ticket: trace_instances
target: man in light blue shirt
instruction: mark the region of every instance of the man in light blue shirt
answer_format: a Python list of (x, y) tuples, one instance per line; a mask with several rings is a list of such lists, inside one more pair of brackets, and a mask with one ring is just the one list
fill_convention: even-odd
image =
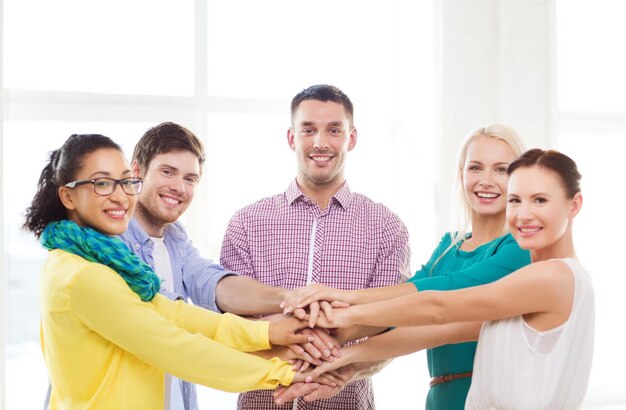
[[(171, 278), (171, 283), (163, 282), (161, 293), (173, 299), (190, 299), (196, 305), (218, 312), (227, 312), (243, 315), (267, 314), (280, 312), (279, 304), (283, 301), (287, 291), (281, 288), (267, 286), (248, 277), (240, 276), (201, 256), (188, 237), (184, 228), (178, 220), (192, 201), (196, 187), (201, 177), (205, 156), (201, 141), (189, 130), (175, 123), (166, 122), (149, 129), (135, 146), (131, 166), (135, 175), (144, 178), (143, 191), (139, 194), (135, 213), (127, 231), (119, 237), (137, 254), (152, 267), (161, 278)], [(197, 409), (195, 386), (172, 377), (170, 409)], [(159, 241), (164, 242), (167, 253), (157, 257), (154, 244)]]

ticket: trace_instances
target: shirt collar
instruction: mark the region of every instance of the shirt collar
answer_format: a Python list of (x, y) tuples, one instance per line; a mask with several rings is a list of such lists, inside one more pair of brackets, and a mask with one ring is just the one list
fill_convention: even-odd
[(149, 239), (149, 235), (145, 231), (135, 217), (132, 217), (129, 224), (126, 234), (130, 236), (133, 240), (140, 244), (146, 243)]
[(302, 197), (306, 197), (301, 191), (297, 183), (296, 179), (294, 179), (287, 188), (286, 193), (286, 197), (289, 205), (292, 205), (293, 202)]
[[(132, 217), (128, 227), (127, 232), (137, 243), (144, 244), (150, 239), (150, 237), (135, 217)], [(177, 239), (186, 239), (186, 234), (181, 224), (178, 221), (174, 223), (166, 225), (163, 234), (164, 238), (167, 236), (171, 236)]]
[[(342, 208), (346, 209), (349, 205), (353, 196), (353, 194), (349, 187), (348, 183), (344, 181), (344, 183), (340, 188), (331, 198), (330, 204), (332, 205), (333, 202), (337, 202)], [(297, 200), (301, 198), (305, 198), (310, 200), (301, 190), (298, 184), (296, 179), (294, 179), (287, 188), (286, 193), (286, 197), (289, 205), (291, 205)]]

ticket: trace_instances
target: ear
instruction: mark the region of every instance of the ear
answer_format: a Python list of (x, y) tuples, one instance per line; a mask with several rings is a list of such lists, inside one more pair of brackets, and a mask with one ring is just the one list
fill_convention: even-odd
[(141, 174), (139, 165), (137, 160), (133, 160), (131, 164), (131, 166), (132, 172), (134, 177), (141, 177)]
[(581, 193), (579, 191), (578, 194), (577, 192), (572, 200), (572, 207), (569, 213), (570, 220), (571, 219), (573, 219), (580, 211), (582, 207), (583, 202), (583, 198)]
[(288, 143), (293, 152), (294, 150), (295, 152), (295, 135), (293, 127), (290, 127), (287, 132), (287, 137)]
[(355, 146), (357, 142), (357, 130), (354, 126), (350, 132), (348, 144), (348, 151), (351, 151)]
[(58, 194), (61, 201), (65, 208), (69, 210), (74, 210), (76, 209), (75, 198), (72, 190), (71, 189), (64, 186), (61, 186), (58, 190)]

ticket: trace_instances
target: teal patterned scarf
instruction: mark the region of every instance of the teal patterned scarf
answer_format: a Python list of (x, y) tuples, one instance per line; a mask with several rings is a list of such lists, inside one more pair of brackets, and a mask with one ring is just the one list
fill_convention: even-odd
[(42, 246), (49, 250), (58, 249), (78, 255), (89, 261), (106, 265), (118, 273), (135, 293), (139, 295), (142, 301), (151, 301), (160, 289), (160, 280), (151, 267), (134, 254), (119, 238), (103, 234), (91, 228), (78, 226), (75, 222), (68, 220), (62, 220), (49, 223), (42, 232), (40, 239)]

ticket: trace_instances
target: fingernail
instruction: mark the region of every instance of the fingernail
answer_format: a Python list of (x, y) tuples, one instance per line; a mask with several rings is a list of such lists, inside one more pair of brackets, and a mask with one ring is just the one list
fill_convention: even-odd
[(307, 376), (305, 380), (305, 382), (309, 383), (312, 382), (312, 378), (309, 376)]
[(280, 307), (283, 308), (285, 307), (285, 303), (284, 302), (280, 304)]
[(327, 344), (330, 349), (333, 349), (334, 347), (333, 343), (329, 342)]
[(315, 339), (311, 336), (308, 337), (308, 342), (313, 342), (314, 340)]
[(276, 404), (280, 406), (281, 405), (283, 404), (282, 400), (278, 399), (275, 401)]
[(330, 356), (330, 351), (328, 350), (324, 350), (323, 355), (326, 357)]

